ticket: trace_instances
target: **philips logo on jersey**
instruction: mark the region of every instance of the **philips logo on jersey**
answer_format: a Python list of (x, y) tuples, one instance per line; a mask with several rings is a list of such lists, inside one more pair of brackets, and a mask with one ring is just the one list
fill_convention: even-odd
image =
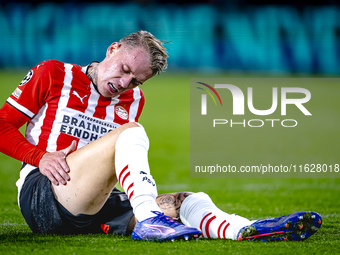
[(109, 123), (99, 119), (93, 117), (89, 117), (79, 113), (74, 116), (67, 115), (63, 115), (62, 122), (60, 128), (60, 132), (66, 134), (70, 135), (77, 138), (91, 142), (101, 137), (110, 131), (118, 127), (118, 126), (113, 123)]

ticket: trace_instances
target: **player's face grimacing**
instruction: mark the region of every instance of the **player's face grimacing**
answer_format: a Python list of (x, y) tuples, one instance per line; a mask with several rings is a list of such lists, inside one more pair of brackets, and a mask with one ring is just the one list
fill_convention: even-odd
[(139, 47), (131, 50), (116, 42), (111, 45), (107, 50), (106, 57), (102, 62), (98, 64), (98, 75), (97, 84), (100, 94), (105, 97), (115, 97), (130, 89), (132, 89), (139, 85), (143, 84), (146, 80), (152, 77), (152, 72), (149, 61), (148, 55), (144, 49)]

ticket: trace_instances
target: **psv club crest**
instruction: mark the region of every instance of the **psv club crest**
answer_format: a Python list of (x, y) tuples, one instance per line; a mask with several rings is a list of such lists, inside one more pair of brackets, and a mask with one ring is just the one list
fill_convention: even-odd
[(124, 107), (120, 106), (116, 106), (115, 109), (115, 113), (122, 119), (127, 120), (129, 116), (128, 117), (128, 112), (126, 111)]

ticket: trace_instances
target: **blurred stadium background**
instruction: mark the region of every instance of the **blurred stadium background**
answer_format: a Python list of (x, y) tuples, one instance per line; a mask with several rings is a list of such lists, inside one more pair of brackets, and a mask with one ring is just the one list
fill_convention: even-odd
[(82, 1), (78, 0), (64, 1), (0, 1), (0, 50), (0, 67), (31, 67), (46, 59), (56, 59), (67, 62), (85, 65), (94, 60), (101, 60), (108, 45), (130, 33), (141, 29), (149, 31), (162, 40), (172, 42), (168, 45), (170, 49), (169, 70), (173, 71), (226, 72), (257, 72), (268, 74), (306, 74), (337, 75), (340, 71), (340, 9), (336, 0), (316, 1), (277, 1), (235, 0), (227, 1), (217, 0), (181, 1), (177, 0), (101, 1)]

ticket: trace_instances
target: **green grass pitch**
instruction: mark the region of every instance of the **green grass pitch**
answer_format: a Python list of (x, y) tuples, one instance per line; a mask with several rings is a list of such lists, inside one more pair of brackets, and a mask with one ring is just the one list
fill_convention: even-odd
[[(340, 214), (339, 210), (340, 186), (340, 179), (191, 179), (189, 169), (189, 144), (190, 134), (189, 111), (190, 99), (189, 90), (190, 78), (198, 75), (180, 74), (165, 74), (148, 81), (142, 88), (146, 97), (146, 104), (140, 120), (146, 129), (150, 140), (149, 160), (152, 173), (158, 185), (159, 194), (178, 191), (191, 191), (196, 192), (203, 191), (209, 194), (218, 207), (228, 212), (237, 214), (252, 219), (260, 219), (272, 216), (279, 216), (297, 211), (311, 210), (320, 213), (323, 218), (323, 224), (321, 228), (314, 236), (303, 242), (284, 242), (266, 243), (240, 242), (228, 240), (201, 239), (197, 241), (183, 242), (168, 242), (162, 243), (134, 241), (129, 237), (101, 235), (49, 236), (33, 234), (26, 224), (18, 208), (17, 201), (17, 193), (15, 183), (19, 176), (20, 162), (0, 154), (0, 254), (198, 254), (223, 254), (227, 253), (238, 254), (335, 254), (340, 252)], [(24, 76), (25, 72), (0, 71), (0, 100), (1, 106), (13, 91)]]

